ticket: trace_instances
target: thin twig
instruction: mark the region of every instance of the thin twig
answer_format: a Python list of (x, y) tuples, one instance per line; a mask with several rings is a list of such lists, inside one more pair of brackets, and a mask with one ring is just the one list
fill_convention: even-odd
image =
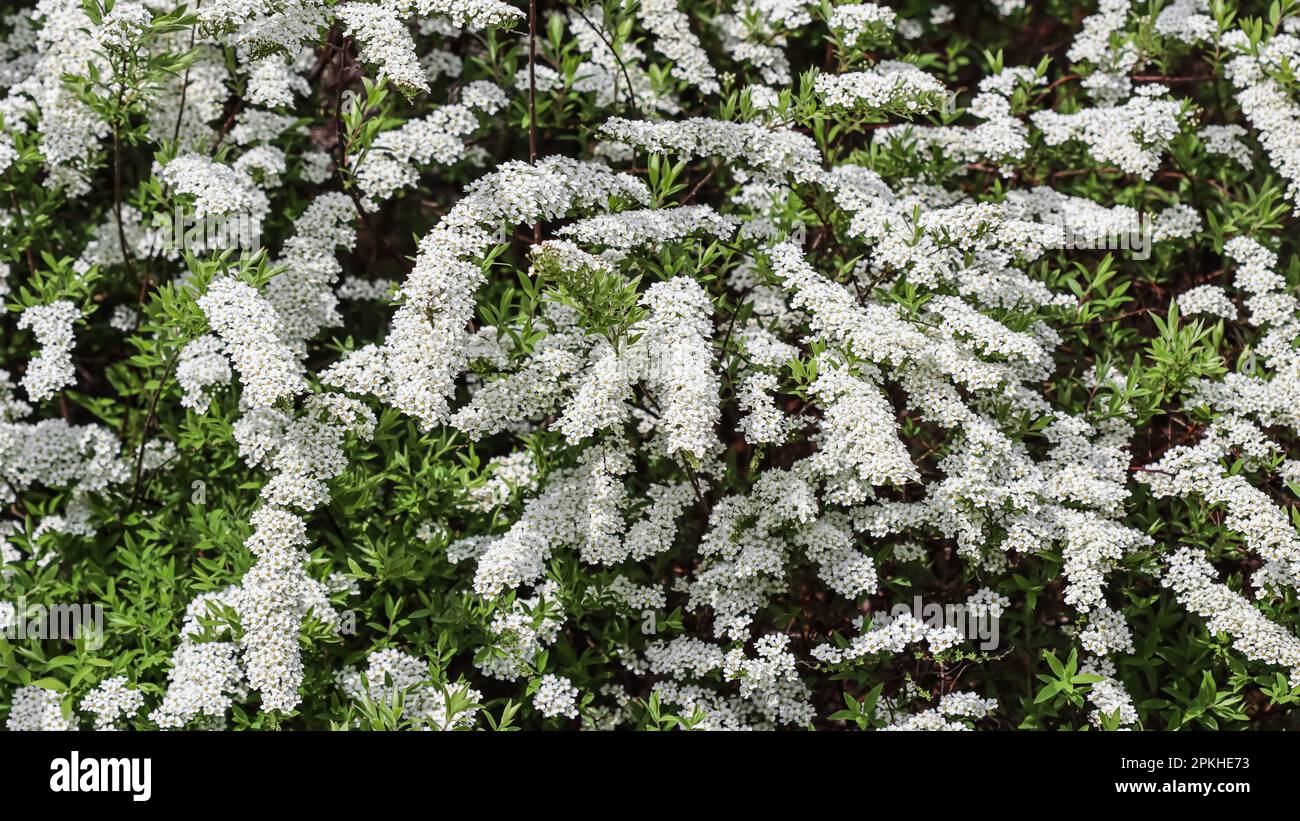
[(529, 36), (528, 72), (529, 80), (528, 99), (529, 121), (529, 163), (536, 165), (537, 157), (536, 90), (535, 64), (536, 60), (536, 0), (529, 0)]
[(1067, 328), (1088, 327), (1095, 325), (1116, 321), (1152, 312), (1152, 308), (1141, 308), (1111, 317), (1107, 317), (1081, 322), (1067, 324), (1063, 326)]
[(162, 376), (152, 396), (143, 425), (135, 462), (133, 488), (128, 513), (133, 512), (137, 503), (142, 479), (142, 468), (145, 448), (155, 419), (155, 413), (158, 401), (181, 351), (179, 346), (169, 360)]
[[(538, 143), (536, 105), (536, 77), (535, 73), (536, 53), (536, 19), (537, 15), (536, 0), (529, 0), (528, 22), (529, 26), (528, 41), (528, 75), (529, 79), (528, 100), (529, 124), (529, 163), (536, 166), (538, 150)], [(541, 244), (541, 223), (539, 219), (533, 225), (533, 244)]]
[(1153, 75), (1135, 75), (1130, 77), (1130, 80), (1137, 82), (1183, 83), (1194, 82), (1213, 81), (1217, 79), (1215, 76), (1175, 76)]
[(618, 64), (628, 86), (628, 94), (633, 107), (638, 110), (642, 108), (632, 86), (632, 81), (625, 64), (611, 42), (605, 36), (602, 30), (597, 27), (588, 19), (583, 11), (575, 6), (572, 10), (579, 15), (608, 48)]
[[(116, 227), (124, 264), (131, 279), (137, 279), (133, 256), (129, 248), (125, 234), (122, 214), (123, 196), (119, 125), (115, 117), (112, 129), (114, 187), (114, 212)], [(120, 107), (122, 94), (119, 92), (118, 103)]]
[(689, 204), (695, 197), (706, 183), (715, 175), (720, 165), (716, 160), (710, 169), (695, 185), (682, 202), (683, 205)]
[[(183, 78), (178, 111), (173, 133), (173, 144), (179, 143), (179, 135), (183, 119), (190, 76), (191, 66), (187, 66)], [(193, 51), (196, 40), (197, 26), (192, 26), (188, 50)], [(196, 3), (196, 12), (201, 6), (201, 0)]]

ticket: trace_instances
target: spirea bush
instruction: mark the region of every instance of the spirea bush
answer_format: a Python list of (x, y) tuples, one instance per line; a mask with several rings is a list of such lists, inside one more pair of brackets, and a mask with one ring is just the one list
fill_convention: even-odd
[(244, 0), (40, 0), (0, 18), (0, 289), (5, 305), (0, 389), (0, 719), (10, 729), (773, 729), (1137, 729), (1294, 727), (1300, 691), (1300, 232), (1300, 2), (1213, 0), (845, 3), (799, 0)]

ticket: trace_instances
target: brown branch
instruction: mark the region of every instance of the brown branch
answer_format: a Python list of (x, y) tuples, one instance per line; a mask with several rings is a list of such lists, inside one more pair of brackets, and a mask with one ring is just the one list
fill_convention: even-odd
[(1175, 76), (1153, 75), (1134, 75), (1129, 78), (1135, 82), (1187, 83), (1192, 82), (1213, 81), (1219, 79), (1212, 75), (1206, 76)]
[[(528, 25), (528, 74), (529, 78), (528, 99), (529, 125), (529, 163), (536, 166), (538, 150), (538, 141), (536, 111), (536, 77), (535, 73), (536, 55), (536, 19), (537, 15), (536, 0), (529, 0)], [(541, 223), (540, 219), (533, 225), (533, 244), (541, 244)]]
[(1062, 327), (1069, 328), (1088, 327), (1109, 322), (1117, 321), (1136, 316), (1152, 312), (1152, 308), (1145, 308), (1136, 309), (1113, 317), (1099, 318), (1087, 321), (1067, 324)]
[(133, 488), (128, 513), (133, 512), (136, 506), (141, 485), (144, 453), (147, 442), (156, 418), (155, 414), (158, 401), (174, 366), (180, 355), (181, 347), (178, 347), (169, 360), (160, 381), (153, 394), (147, 411), (135, 460)]

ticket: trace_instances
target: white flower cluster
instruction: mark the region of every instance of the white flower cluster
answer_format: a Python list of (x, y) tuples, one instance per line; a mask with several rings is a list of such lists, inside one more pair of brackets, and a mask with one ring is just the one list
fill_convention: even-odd
[[(807, 687), (798, 679), (795, 656), (788, 649), (789, 637), (779, 634), (767, 634), (754, 643), (755, 656), (747, 655), (742, 645), (725, 652), (718, 646), (688, 636), (650, 644), (645, 650), (644, 671), (659, 676), (670, 676), (656, 684), (656, 689), (667, 701), (694, 707), (697, 699), (704, 699), (709, 720), (718, 720), (725, 712), (732, 712), (735, 717), (729, 721), (723, 717), (723, 725), (796, 726), (806, 724), (814, 715)], [(704, 679), (718, 672), (725, 681), (738, 683), (738, 696), (727, 708), (699, 684), (681, 684), (681, 679)]]
[(361, 43), (361, 57), (362, 61), (379, 66), (379, 76), (386, 79), (405, 94), (412, 96), (430, 89), (416, 52), (416, 46), (404, 18), (393, 5), (362, 2), (348, 2), (336, 7), (335, 13), (344, 26), (344, 33)]
[(1159, 34), (1175, 38), (1185, 43), (1192, 44), (1207, 40), (1212, 40), (1218, 32), (1214, 18), (1209, 15), (1209, 0), (1175, 0), (1171, 4), (1161, 9), (1155, 21), (1155, 29)]
[[(883, 144), (891, 142), (912, 142), (920, 148), (939, 148), (947, 156), (969, 162), (993, 162), (1009, 164), (1024, 157), (1029, 147), (1029, 130), (1023, 119), (1012, 115), (1010, 99), (1017, 88), (1032, 88), (1043, 83), (1043, 79), (1027, 67), (1005, 67), (1000, 73), (986, 77), (979, 82), (979, 92), (968, 106), (971, 114), (985, 121), (972, 127), (956, 126), (927, 126), (912, 124), (889, 126), (876, 131), (874, 139)], [(836, 171), (841, 173), (848, 166), (840, 166)]]
[(397, 648), (387, 648), (369, 653), (364, 671), (351, 667), (339, 672), (336, 677), (340, 687), (352, 700), (396, 707), (401, 696), (401, 717), (414, 723), (417, 728), (428, 730), (450, 730), (471, 728), (474, 724), (483, 694), (466, 685), (438, 686), (429, 680), (428, 664)]
[(209, 216), (246, 215), (259, 222), (268, 212), (270, 207), (266, 195), (261, 191), (248, 173), (200, 155), (186, 154), (172, 159), (159, 173), (159, 177), (177, 192), (193, 197), (194, 216), (199, 219)]
[(1200, 314), (1232, 320), (1236, 320), (1239, 312), (1223, 288), (1213, 285), (1201, 285), (1188, 290), (1178, 296), (1177, 303), (1181, 312), (1185, 315), (1195, 315)]
[(224, 725), (226, 713), (236, 697), (243, 697), (248, 690), (238, 663), (236, 643), (228, 641), (195, 642), (184, 637), (178, 649), (173, 655), (171, 669), (168, 674), (168, 686), (160, 705), (149, 714), (149, 718), (161, 729), (179, 729), (198, 719), (204, 719), (217, 728)]
[(725, 654), (722, 670), (724, 680), (739, 682), (740, 697), (749, 700), (766, 719), (777, 725), (805, 725), (815, 716), (815, 710), (809, 700), (809, 692), (797, 676), (795, 656), (788, 651), (789, 637), (781, 634), (768, 634), (755, 641), (755, 657), (747, 657), (742, 647), (737, 647)]
[(817, 439), (819, 448), (806, 462), (812, 474), (827, 478), (827, 498), (841, 505), (853, 505), (874, 497), (873, 487), (889, 484), (899, 486), (919, 480), (920, 476), (905, 446), (898, 438), (893, 409), (877, 386), (865, 379), (851, 375), (846, 368), (827, 366), (810, 386), (810, 392), (824, 408), (823, 420)]
[[(70, 425), (61, 419), (48, 419), (32, 423), (13, 421), (0, 421), (0, 476), (5, 480), (0, 485), (0, 499), (11, 504), (20, 492), (35, 485), (74, 491), (73, 498), (88, 493), (98, 493), (131, 477), (131, 464), (122, 454), (121, 446), (111, 429), (97, 425)], [(16, 415), (25, 415), (26, 407), (6, 403), (1, 404), (22, 412)], [(6, 387), (6, 380), (0, 380), (0, 389)], [(0, 399), (9, 392), (0, 390)]]
[(14, 694), (5, 728), (10, 731), (69, 731), (77, 729), (75, 720), (64, 716), (62, 705), (62, 696), (58, 691), (46, 689), (33, 685), (18, 687)]
[(672, 71), (675, 76), (696, 87), (704, 94), (716, 93), (722, 89), (716, 79), (717, 73), (703, 49), (698, 38), (691, 30), (689, 17), (678, 10), (676, 0), (643, 0), (638, 5), (638, 17), (647, 30), (655, 36), (655, 48), (669, 58), (673, 63)]
[(75, 342), (73, 326), (81, 317), (80, 312), (72, 302), (62, 300), (46, 305), (33, 306), (24, 310), (18, 321), (19, 330), (30, 329), (39, 347), (37, 355), (30, 360), (21, 382), (31, 400), (38, 402), (51, 398), (62, 389), (75, 384), (76, 378), (72, 355)]
[(601, 255), (608, 259), (619, 260), (633, 249), (675, 242), (697, 233), (723, 238), (733, 235), (739, 221), (735, 217), (719, 213), (708, 205), (693, 205), (670, 208), (638, 209), (588, 217), (560, 227), (556, 234), (585, 246), (600, 246), (605, 249)]
[(523, 12), (517, 8), (499, 0), (399, 0), (394, 4), (401, 8), (409, 9), (419, 15), (430, 16), (440, 15), (449, 19), (454, 25), (474, 29), (482, 29), (494, 27), (508, 27), (524, 18)]
[(1240, 139), (1248, 134), (1243, 127), (1236, 125), (1207, 125), (1196, 132), (1204, 144), (1207, 152), (1227, 157), (1247, 169), (1251, 164), (1252, 158), (1249, 148)]
[(849, 48), (870, 46), (887, 40), (893, 29), (896, 14), (892, 9), (871, 3), (863, 4), (842, 4), (833, 7), (828, 23), (831, 30), (840, 40), (842, 45)]
[(1103, 606), (1090, 614), (1088, 626), (1079, 635), (1080, 643), (1091, 653), (1098, 656), (1107, 656), (1117, 653), (1134, 653), (1134, 648), (1131, 631), (1120, 613)]
[(394, 287), (392, 281), (386, 279), (368, 280), (353, 276), (346, 276), (334, 291), (340, 300), (359, 301), (386, 302), (390, 297)]
[(224, 343), (215, 335), (205, 334), (189, 342), (181, 349), (176, 366), (176, 378), (184, 394), (181, 401), (182, 406), (204, 414), (210, 406), (211, 397), (207, 390), (215, 386), (228, 385), (233, 377), (229, 362), (224, 353)]
[[(1270, 39), (1257, 55), (1245, 53), (1231, 60), (1226, 67), (1226, 75), (1238, 89), (1237, 101), (1244, 115), (1259, 133), (1259, 141), (1274, 168), (1289, 181), (1288, 194), (1295, 205), (1293, 210), (1300, 212), (1300, 133), (1293, 127), (1300, 115), (1300, 107), (1291, 98), (1283, 84), (1269, 73), (1279, 72), (1284, 65), (1294, 66), (1300, 58), (1300, 37), (1290, 34), (1279, 34)], [(1250, 52), (1243, 32), (1236, 31), (1224, 36), (1225, 45), (1237, 51)]]
[(911, 64), (894, 61), (884, 61), (869, 70), (839, 74), (823, 74), (816, 79), (815, 90), (828, 105), (873, 111), (889, 111), (900, 110), (912, 113), (921, 113), (941, 108), (947, 99), (948, 93), (942, 83)]
[[(991, 686), (911, 681), (966, 650), (963, 630), (881, 613), (881, 598), (923, 583), (979, 619), (1025, 609), (1027, 630), (1060, 630), (1095, 677), (1080, 714), (1099, 727), (1135, 727), (1157, 712), (1125, 658), (1147, 647), (1130, 582), (1160, 566), (1170, 595), (1249, 660), (1285, 668), (1300, 686), (1300, 644), (1270, 602), (1300, 588), (1300, 538), (1290, 508), (1300, 471), (1290, 440), (1300, 429), (1300, 314), (1292, 235), (1263, 236), (1273, 190), (1300, 210), (1297, 20), (1221, 33), (1210, 0), (1173, 0), (1154, 12), (1128, 0), (1103, 0), (1076, 27), (1067, 69), (1031, 62), (992, 70), (926, 57), (973, 6), (741, 0), (710, 9), (682, 0), (551, 8), (537, 52), (515, 26), (525, 12), (500, 0), (207, 0), (197, 24), (154, 24), (168, 3), (122, 0), (99, 17), (77, 0), (41, 0), (0, 24), (0, 171), (14, 191), (49, 188), (34, 211), (0, 203), (14, 265), (0, 262), (0, 298), (16, 293), (22, 359), (0, 381), (0, 584), (28, 584), (21, 561), (48, 568), (74, 538), (90, 542), (114, 504), (161, 523), (174, 514), (146, 472), (232, 457), (193, 438), (230, 432), (242, 463), (206, 480), (233, 494), (249, 487), (246, 471), (267, 474), (247, 527), (236, 574), (189, 604), (159, 701), (148, 669), (61, 691), (14, 686), (9, 729), (75, 729), (72, 704), (103, 730), (147, 720), (163, 728), (222, 727), (236, 704), (288, 716), (308, 699), (305, 682), (334, 680), (349, 723), (374, 721), (402, 702), (400, 723), (428, 729), (471, 729), (481, 716), (479, 679), (513, 692), (525, 715), (606, 727), (638, 721), (650, 693), (706, 728), (803, 727), (820, 719), (830, 675), (891, 668), (873, 720), (894, 730), (963, 729), (1000, 722)], [(396, 635), (346, 648), (322, 678), (307, 643), (344, 632), (339, 608), (374, 555), (390, 555), (397, 573), (367, 573), (367, 596), (396, 603), (387, 584), (405, 572), (473, 680), (447, 681), (443, 654)], [(1142, 339), (1156, 300), (1212, 327), (1198, 343), (1238, 357), (1235, 371), (1175, 385), (1152, 411), (1172, 420), (1161, 431), (1138, 410), (1155, 395), (1135, 370), (1163, 368), (1163, 342)], [(267, 223), (279, 254), (168, 247), (161, 206)], [(1217, 580), (1221, 546), (1162, 553), (1151, 522), (1185, 500), (1246, 558), (1255, 601)], [(78, 96), (68, 76), (128, 84), (140, 128), (127, 134)], [(1208, 50), (1238, 93), (1211, 107), (1166, 58)], [(1135, 232), (1159, 245), (1152, 257), (1073, 255)], [(183, 49), (184, 70), (144, 82), (129, 73)], [(86, 213), (70, 226), (51, 224), (69, 203)], [(1051, 570), (1027, 596), (1025, 566)], [(1025, 7), (1023, 0), (993, 0), (1003, 18)], [(115, 404), (105, 394), (125, 387), (139, 398)], [(5, 600), (0, 625), (19, 618)]]
[(932, 652), (940, 652), (955, 646), (964, 641), (964, 636), (953, 626), (931, 627), (911, 616), (902, 616), (875, 624), (868, 630), (853, 638), (845, 648), (823, 643), (810, 652), (815, 659), (832, 664), (840, 664), (883, 653), (894, 654), (902, 653), (908, 646), (924, 642)]
[(306, 341), (316, 336), (322, 329), (342, 324), (333, 287), (343, 269), (336, 257), (337, 249), (352, 250), (356, 239), (353, 224), (356, 218), (354, 207), (345, 194), (332, 192), (318, 195), (294, 222), (294, 235), (284, 243), (280, 263), (286, 269), (271, 279), (265, 289), (265, 298), (277, 316), (280, 337), (291, 345), (296, 353), (301, 354)]
[(250, 285), (232, 277), (226, 276), (212, 281), (198, 303), (224, 347), (223, 351), (240, 375), (243, 386), (243, 401), (253, 407), (269, 407), (284, 399), (295, 397), (306, 390), (307, 384), (294, 353), (282, 340), (284, 333), (280, 318), (271, 304)]
[[(646, 55), (635, 43), (623, 42), (615, 49), (612, 34), (606, 27), (600, 11), (591, 7), (584, 9), (571, 9), (567, 16), (568, 28), (575, 38), (578, 51), (586, 57), (576, 68), (572, 87), (579, 92), (593, 95), (597, 103), (604, 106), (619, 105), (621, 100), (642, 111), (660, 110), (670, 114), (680, 112), (680, 106), (672, 95), (658, 90), (645, 66)], [(535, 66), (538, 89), (549, 90), (560, 82), (560, 76), (546, 65)], [(522, 88), (528, 87), (527, 71), (523, 70), (516, 83)]]
[(845, 519), (835, 514), (827, 514), (812, 525), (795, 540), (805, 549), (808, 559), (817, 566), (819, 578), (832, 590), (850, 600), (874, 593), (877, 588), (878, 578), (875, 564), (871, 557), (863, 552), (855, 542), (851, 528)]
[(509, 455), (493, 458), (487, 466), (490, 471), (489, 479), (481, 485), (469, 491), (468, 496), (480, 511), (489, 512), (508, 501), (515, 492), (527, 493), (536, 490), (538, 483), (538, 474), (532, 454), (526, 451), (520, 451)]
[(1160, 99), (1169, 90), (1157, 83), (1139, 88), (1138, 95), (1122, 105), (1088, 108), (1073, 114), (1063, 114), (1050, 110), (1042, 110), (1031, 115), (1031, 120), (1041, 130), (1048, 145), (1058, 145), (1074, 139), (1086, 144), (1092, 157), (1100, 163), (1112, 163), (1125, 172), (1149, 179), (1159, 166), (1162, 154), (1182, 129), (1182, 103), (1173, 99)]
[(1129, 20), (1132, 4), (1131, 0), (1100, 0), (1097, 12), (1085, 18), (1067, 53), (1068, 59), (1076, 63), (1092, 63), (1096, 69), (1085, 79), (1085, 86), (1099, 102), (1106, 104), (1113, 103), (1127, 96), (1131, 87), (1127, 73), (1138, 65), (1140, 56), (1136, 48), (1122, 33)]
[(773, 394), (777, 391), (779, 384), (777, 377), (772, 374), (759, 372), (745, 376), (737, 400), (739, 408), (746, 413), (740, 421), (747, 442), (755, 445), (780, 444), (788, 433), (789, 422), (774, 400)]
[(680, 454), (700, 460), (707, 458), (718, 444), (714, 429), (720, 414), (718, 399), (720, 381), (716, 373), (710, 341), (713, 335), (711, 318), (712, 308), (708, 295), (694, 278), (679, 277), (651, 286), (642, 299), (650, 311), (644, 329), (650, 359), (647, 386), (660, 404), (660, 427), (665, 437), (665, 447), (669, 454)]
[(94, 38), (106, 49), (120, 51), (127, 51), (133, 48), (136, 41), (151, 25), (151, 14), (145, 6), (139, 3), (126, 1), (117, 3), (103, 16), (100, 24), (94, 31)]
[(682, 510), (681, 492), (659, 492), (646, 512), (646, 524), (628, 532), (624, 514), (629, 504), (622, 477), (631, 467), (627, 452), (619, 448), (596, 446), (584, 452), (577, 467), (553, 473), (539, 495), (525, 503), (523, 514), (504, 535), (491, 540), (480, 551), (474, 582), (475, 592), (490, 597), (540, 579), (554, 550), (562, 546), (574, 546), (588, 563), (616, 563), (630, 555), (647, 556), (664, 548), (664, 544), (646, 541), (673, 531), (671, 521)]
[(449, 416), (448, 400), (467, 361), (464, 328), (473, 313), (473, 296), (484, 275), (478, 261), (494, 244), (493, 230), (567, 214), (573, 211), (607, 207), (612, 197), (645, 203), (649, 196), (643, 184), (631, 177), (615, 174), (603, 166), (556, 156), (545, 159), (534, 166), (517, 162), (505, 164), (473, 184), (436, 230), (424, 238), (411, 276), (401, 285), (402, 304), (392, 319), (392, 331), (382, 347), (367, 345), (321, 375), (326, 382), (357, 393), (372, 394), (414, 417), (427, 428)]
[(1096, 707), (1090, 715), (1091, 722), (1098, 727), (1103, 726), (1103, 718), (1116, 717), (1121, 727), (1128, 727), (1137, 723), (1139, 717), (1130, 694), (1114, 676), (1115, 672), (1114, 666), (1109, 660), (1087, 662), (1079, 668), (1082, 674), (1102, 676), (1102, 680), (1093, 682), (1086, 697)]
[(1220, 466), (1219, 460), (1236, 448), (1251, 460), (1258, 461), (1269, 457), (1277, 449), (1254, 424), (1238, 417), (1228, 416), (1212, 425), (1198, 444), (1172, 448), (1136, 478), (1149, 485), (1154, 495), (1184, 497), (1195, 494), (1211, 505), (1220, 505), (1225, 509), (1224, 526), (1240, 534), (1246, 545), (1266, 561), (1257, 573), (1255, 583), (1260, 589), (1281, 586), (1293, 588), (1300, 584), (1300, 538), (1283, 508), (1272, 502), (1264, 492), (1252, 486), (1245, 476)]
[(106, 679), (83, 697), (79, 705), (81, 711), (95, 714), (95, 730), (113, 730), (120, 719), (135, 716), (144, 706), (144, 695), (139, 689), (128, 686), (127, 677), (119, 675)]
[(806, 4), (795, 0), (739, 0), (731, 12), (716, 15), (713, 20), (723, 50), (735, 60), (749, 65), (759, 72), (763, 82), (772, 85), (788, 85), (792, 82), (791, 68), (785, 49), (789, 41), (786, 29), (806, 26), (811, 20)]
[[(245, 544), (257, 560), (237, 587), (232, 587), (222, 598), (243, 627), (238, 645), (230, 642), (186, 643), (173, 661), (174, 682), (155, 722), (180, 727), (200, 715), (222, 717), (229, 702), (223, 692), (233, 687), (250, 687), (261, 693), (264, 709), (289, 712), (299, 703), (303, 672), (298, 635), (309, 614), (337, 632), (341, 620), (330, 604), (328, 587), (306, 574), (306, 547), (310, 542), (305, 521), (286, 506), (309, 510), (329, 500), (326, 483), (347, 467), (342, 445), (348, 432), (364, 438), (372, 434), (376, 419), (362, 403), (337, 394), (315, 394), (305, 399), (301, 416), (265, 408), (255, 408), (236, 428), (236, 437), (249, 464), (267, 464), (279, 472), (262, 490), (268, 504), (252, 515), (254, 531)], [(195, 687), (207, 690), (196, 707)], [(236, 646), (242, 655), (242, 665), (233, 655)]]
[(554, 582), (547, 581), (537, 586), (535, 595), (527, 598), (517, 598), (509, 608), (497, 609), (488, 628), (494, 642), (476, 657), (475, 664), (485, 675), (508, 681), (526, 677), (535, 666), (538, 654), (557, 640), (562, 621), (557, 599), (558, 587)]
[(607, 138), (637, 146), (652, 152), (691, 157), (719, 156), (726, 162), (752, 168), (774, 179), (779, 179), (788, 175), (802, 181), (811, 181), (820, 178), (821, 172), (818, 152), (812, 140), (803, 134), (790, 129), (769, 129), (755, 123), (738, 123), (699, 118), (693, 118), (664, 122), (633, 121), (620, 118), (610, 118), (600, 129)]
[(417, 183), (420, 167), (435, 163), (446, 166), (453, 165), (469, 156), (463, 140), (479, 127), (473, 106), (456, 104), (439, 107), (422, 119), (410, 121), (401, 127), (381, 134), (362, 158), (354, 163), (358, 184), (368, 199), (372, 209), (402, 189), (412, 187)]
[(1225, 633), (1233, 638), (1233, 646), (1247, 658), (1288, 668), (1291, 687), (1300, 686), (1300, 641), (1283, 628), (1267, 619), (1249, 601), (1226, 586), (1215, 581), (1217, 574), (1201, 552), (1185, 546), (1170, 556), (1162, 584), (1176, 593), (1180, 604), (1205, 619), (1210, 633)]
[(960, 720), (953, 721), (949, 718), (973, 720), (983, 719), (999, 706), (995, 699), (986, 699), (969, 692), (955, 692), (942, 695), (937, 707), (913, 714), (898, 714), (884, 729), (894, 731), (963, 731), (971, 728)]
[(541, 677), (540, 683), (533, 697), (534, 704), (542, 716), (550, 718), (564, 717), (575, 719), (578, 715), (578, 705), (579, 691), (566, 677), (547, 674)]

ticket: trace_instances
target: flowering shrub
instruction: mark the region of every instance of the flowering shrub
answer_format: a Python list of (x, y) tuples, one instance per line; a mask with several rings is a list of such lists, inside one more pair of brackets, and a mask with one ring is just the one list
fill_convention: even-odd
[(1063, 0), (838, 4), (797, 0), (571, 2), (463, 0), (40, 0), (0, 19), (0, 292), (5, 299), (0, 401), (0, 719), (9, 729), (138, 728), (1155, 728), (1291, 727), (1300, 693), (1300, 301), (1300, 1), (1104, 0), (1089, 11)]

